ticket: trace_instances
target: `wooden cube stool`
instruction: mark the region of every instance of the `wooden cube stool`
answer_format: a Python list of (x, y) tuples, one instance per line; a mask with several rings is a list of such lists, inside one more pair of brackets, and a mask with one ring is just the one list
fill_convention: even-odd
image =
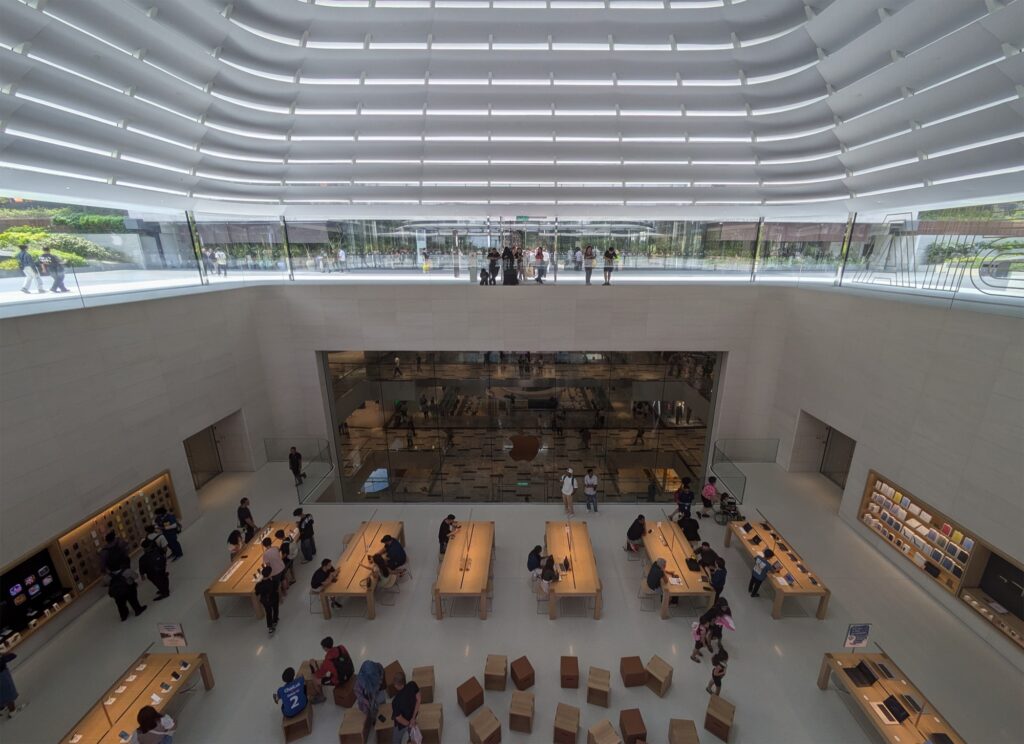
[(433, 666), (413, 667), (411, 680), (417, 683), (421, 696), (421, 704), (428, 704), (433, 702), (434, 694), (434, 685), (435, 679)]
[(623, 744), (622, 740), (617, 733), (609, 720), (605, 719), (588, 728), (587, 744)]
[(507, 677), (507, 656), (499, 655), (488, 655), (486, 659), (484, 675), (484, 688), (487, 690), (504, 691), (506, 689)]
[(500, 722), (488, 707), (484, 707), (469, 720), (469, 735), (471, 744), (498, 744), (501, 740), (501, 729)]
[(356, 708), (352, 708), (345, 711), (343, 718), (338, 730), (339, 740), (339, 744), (365, 744), (364, 729), (366, 722), (366, 715)]
[(704, 725), (705, 729), (723, 741), (728, 741), (731, 731), (735, 709), (735, 705), (714, 694), (709, 698)]
[(484, 704), (484, 691), (475, 677), (472, 677), (457, 688), (457, 704), (466, 716)]
[(647, 683), (647, 672), (640, 657), (632, 656), (628, 657), (622, 657), (620, 661), (620, 674), (625, 687), (630, 687), (641, 686)]
[(512, 662), (510, 668), (511, 678), (513, 683), (518, 690), (525, 690), (534, 685), (535, 681), (535, 673), (531, 663), (526, 656), (521, 656)]
[[(378, 710), (378, 719), (374, 721), (375, 736), (377, 744), (391, 744), (393, 732), (392, 707), (391, 703), (388, 702), (381, 705)], [(381, 716), (385, 719), (383, 721), (379, 720)]]
[(562, 703), (558, 703), (555, 715), (553, 743), (558, 744), (576, 744), (580, 717), (580, 711), (577, 707)]
[(590, 667), (588, 672), (587, 689), (587, 702), (592, 704), (608, 708), (610, 704), (610, 671), (595, 667)]
[(313, 726), (313, 704), (307, 703), (306, 707), (297, 715), (289, 717), (282, 717), (282, 728), (285, 742), (290, 742), (312, 734)]
[(509, 711), (509, 727), (511, 731), (531, 733), (534, 716), (534, 693), (524, 691), (513, 691)]
[(577, 689), (579, 686), (580, 676), (578, 660), (577, 656), (561, 656), (560, 663), (560, 675), (561, 687), (565, 689)]
[(660, 697), (664, 697), (672, 682), (673, 667), (656, 655), (651, 658), (646, 668), (647, 676), (647, 686)]
[(399, 662), (396, 660), (386, 666), (384, 672), (384, 678), (388, 696), (393, 697), (398, 691), (394, 683), (395, 679), (399, 673), (404, 676), (404, 670)]
[(641, 715), (641, 711), (637, 708), (620, 710), (619, 727), (624, 744), (636, 744), (647, 740), (647, 731)]
[(421, 704), (418, 719), (419, 727), (422, 734), (424, 744), (441, 744), (443, 728), (443, 709), (441, 703), (433, 703), (429, 704)]
[(695, 722), (688, 719), (674, 719), (670, 719), (669, 733), (668, 744), (700, 744)]
[(333, 697), (335, 705), (346, 708), (350, 708), (355, 705), (356, 699), (354, 688), (356, 678), (354, 675), (341, 685), (334, 686), (333, 691)]
[(443, 706), (439, 703), (433, 703), (429, 704), (421, 704), (418, 719), (419, 727), (422, 734), (424, 744), (441, 744), (443, 728)]

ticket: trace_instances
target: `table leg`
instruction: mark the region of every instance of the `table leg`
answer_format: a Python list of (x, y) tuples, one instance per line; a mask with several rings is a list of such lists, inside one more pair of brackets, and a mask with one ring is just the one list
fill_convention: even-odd
[(819, 599), (818, 609), (816, 615), (817, 619), (822, 620), (826, 617), (830, 596), (830, 591), (826, 590), (825, 594)]
[(443, 619), (443, 606), (439, 590), (435, 583), (434, 590), (434, 597), (435, 617), (439, 620)]
[(209, 615), (212, 620), (216, 620), (219, 619), (219, 613), (216, 602), (216, 598), (207, 592), (204, 592), (204, 596), (208, 610)]
[(595, 598), (595, 604), (594, 619), (598, 621), (601, 617), (602, 605), (602, 590), (599, 588), (596, 593)]
[(662, 594), (661, 610), (660, 615), (661, 619), (668, 619), (669, 615), (669, 592), (664, 590), (660, 593)]
[(481, 592), (480, 599), (480, 619), (486, 620), (487, 616), (487, 605), (488, 597), (486, 588)]
[(554, 587), (550, 587), (548, 597), (549, 605), (549, 619), (553, 620), (557, 618), (557, 605), (558, 599)]
[(202, 653), (200, 656), (200, 672), (205, 689), (209, 690), (213, 688), (215, 684), (210, 664), (206, 654)]
[(724, 538), (724, 543), (725, 547), (730, 547), (731, 543), (733, 531), (732, 531), (731, 527), (727, 527), (725, 531)]
[(265, 614), (261, 603), (254, 592), (251, 596), (251, 600), (253, 605), (256, 618), (259, 619), (263, 618)]
[(772, 611), (771, 615), (773, 619), (781, 619), (782, 615), (782, 607), (785, 596), (783, 592), (776, 589), (772, 607)]
[(320, 595), (320, 601), (322, 609), (322, 615), (324, 619), (331, 619), (332, 615), (330, 605), (332, 604), (326, 594), (322, 593)]
[(824, 654), (817, 681), (817, 686), (822, 690), (827, 690), (831, 671), (828, 654)]
[(372, 581), (366, 595), (367, 609), (367, 619), (371, 620), (375, 619), (375, 586)]

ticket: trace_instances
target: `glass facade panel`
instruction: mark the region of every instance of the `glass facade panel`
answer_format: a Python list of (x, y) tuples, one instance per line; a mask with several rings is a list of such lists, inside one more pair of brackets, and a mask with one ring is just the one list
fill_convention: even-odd
[[(233, 217), (225, 217), (198, 213), (194, 216), (202, 271), (207, 282), (211, 283), (244, 281), (249, 282), (288, 278), (290, 274), (288, 258), (285, 248), (284, 229), (281, 221), (254, 220), (248, 221)], [(307, 268), (311, 260), (307, 257), (300, 259)]]

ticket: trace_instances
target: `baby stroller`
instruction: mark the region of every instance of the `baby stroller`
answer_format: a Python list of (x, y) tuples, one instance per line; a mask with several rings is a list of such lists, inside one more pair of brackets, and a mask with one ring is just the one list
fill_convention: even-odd
[(722, 493), (717, 503), (714, 515), (715, 522), (721, 525), (725, 525), (731, 521), (738, 521), (746, 519), (739, 511), (737, 500), (731, 495), (727, 493)]

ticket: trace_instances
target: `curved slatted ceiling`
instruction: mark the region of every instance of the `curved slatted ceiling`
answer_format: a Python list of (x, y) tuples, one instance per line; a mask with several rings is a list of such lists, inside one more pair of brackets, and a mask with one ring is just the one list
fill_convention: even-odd
[(245, 213), (462, 215), (523, 213), (553, 215), (836, 214), (885, 206), (1002, 198), (1024, 192), (1024, 0), (266, 0), (0, 0), (0, 171), (6, 192)]

